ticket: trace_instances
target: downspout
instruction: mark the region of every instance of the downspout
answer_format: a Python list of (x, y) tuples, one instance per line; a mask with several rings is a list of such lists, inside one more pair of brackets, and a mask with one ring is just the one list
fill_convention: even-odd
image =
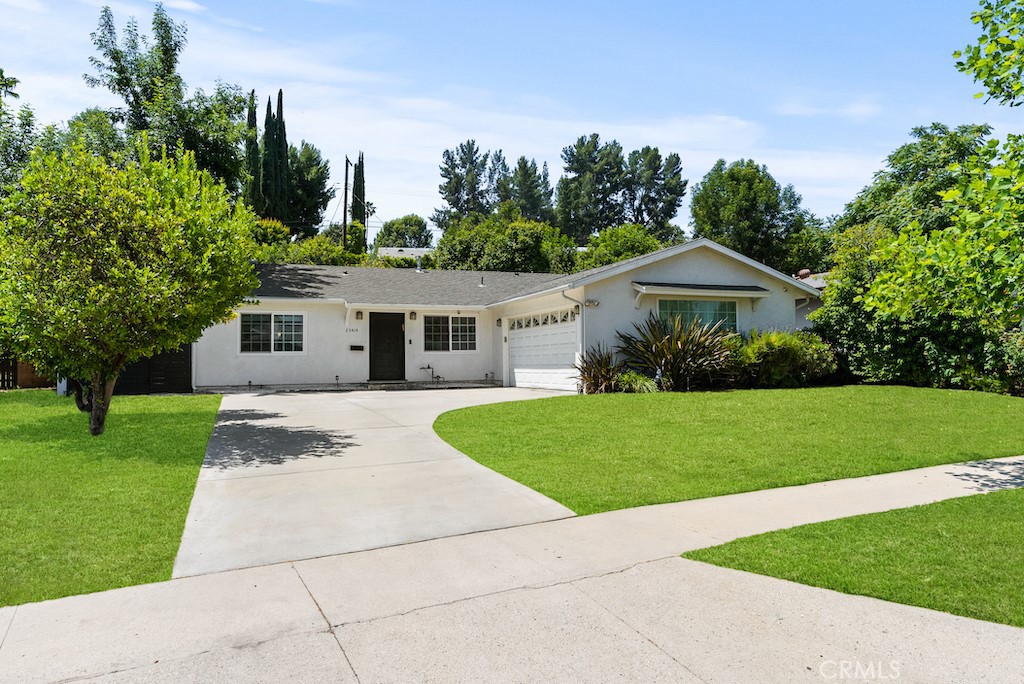
[(563, 297), (577, 305), (579, 309), (581, 335), (580, 358), (576, 361), (581, 362), (587, 350), (586, 343), (586, 334), (585, 313), (586, 307), (584, 302), (576, 300), (566, 294), (564, 290), (560, 292)]

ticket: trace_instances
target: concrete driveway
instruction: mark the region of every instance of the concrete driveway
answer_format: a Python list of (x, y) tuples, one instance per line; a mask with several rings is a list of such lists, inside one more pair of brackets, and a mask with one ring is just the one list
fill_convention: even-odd
[(545, 397), (559, 394), (541, 390), (495, 388), (487, 389), (386, 392), (305, 393), (225, 395), (195, 491), (173, 573), (179, 577), (317, 557), (566, 518), (574, 515), (569, 509), (473, 461), (437, 438), (431, 427), (436, 417), (445, 411), (480, 404)]

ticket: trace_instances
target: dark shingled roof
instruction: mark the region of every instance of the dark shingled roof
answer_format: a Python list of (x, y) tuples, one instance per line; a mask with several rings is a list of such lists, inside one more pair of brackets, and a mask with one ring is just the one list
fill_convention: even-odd
[(419, 273), (415, 269), (287, 264), (261, 264), (256, 267), (260, 285), (252, 295), (257, 298), (289, 298), (342, 299), (351, 304), (438, 306), (484, 306), (522, 295), (549, 289), (553, 283), (564, 278), (563, 274), (425, 270)]

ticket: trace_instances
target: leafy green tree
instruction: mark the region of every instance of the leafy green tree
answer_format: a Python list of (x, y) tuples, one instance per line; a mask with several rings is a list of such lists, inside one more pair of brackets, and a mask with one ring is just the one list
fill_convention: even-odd
[(866, 300), (867, 305), (881, 312), (911, 319), (940, 312), (976, 322), (996, 336), (1011, 327), (1019, 327), (1024, 317), (1024, 224), (1020, 218), (1024, 213), (1024, 138), (1011, 135), (1002, 147), (992, 140), (963, 167), (963, 176), (959, 184), (945, 193), (944, 197), (957, 211), (951, 227), (927, 232), (919, 222), (913, 222), (887, 243), (878, 256), (892, 265), (871, 284)]
[[(864, 301), (876, 312), (911, 317), (946, 312), (976, 321), (992, 335), (1001, 335), (1009, 328), (1020, 328), (1024, 303), (1024, 224), (1020, 219), (1024, 203), (1024, 138), (1010, 135), (1001, 147), (994, 139), (951, 169), (958, 177), (958, 183), (943, 194), (952, 225), (931, 230), (921, 221), (911, 221), (882, 252), (882, 257), (892, 260), (892, 269), (873, 282)], [(990, 98), (1012, 107), (1024, 103), (1024, 14), (1019, 2), (1008, 0), (983, 0), (971, 19), (982, 27), (982, 36), (962, 52), (955, 53), (957, 68), (985, 86)]]
[(40, 139), (33, 110), (27, 106), (22, 106), (16, 113), (0, 100), (0, 195), (4, 194), (6, 186), (17, 181), (23, 169), (28, 163), (32, 151)]
[(224, 183), (233, 196), (237, 196), (243, 189), (245, 174), (244, 146), (246, 131), (243, 117), (246, 109), (246, 99), (239, 87), (219, 82), (213, 93), (208, 95), (201, 89), (196, 89), (188, 98), (158, 97), (145, 105), (150, 126), (146, 131), (151, 153), (157, 156), (165, 148), (176, 153), (179, 146), (193, 153), (200, 168), (209, 172), (216, 179)]
[(985, 348), (989, 341), (977, 321), (953, 311), (947, 307), (905, 316), (868, 307), (863, 298), (870, 286), (893, 269), (896, 255), (886, 253), (886, 246), (895, 240), (904, 226), (915, 224), (930, 232), (940, 233), (955, 220), (950, 206), (942, 201), (942, 194), (962, 183), (958, 165), (986, 150), (987, 126), (962, 126), (952, 130), (938, 123), (912, 130), (912, 141), (900, 147), (888, 156), (886, 168), (876, 174), (873, 183), (858, 195), (835, 222), (836, 258), (823, 297), (824, 306), (812, 315), (817, 330), (839, 350), (853, 373), (868, 380), (942, 386), (966, 386), (986, 363)]
[(15, 99), (19, 98), (19, 95), (16, 91), (16, 87), (20, 81), (17, 78), (6, 76), (3, 69), (0, 69), (0, 104), (5, 97)]
[(123, 132), (113, 121), (108, 111), (98, 108), (90, 108), (73, 116), (65, 126), (48, 126), (43, 132), (38, 144), (42, 149), (49, 151), (62, 151), (79, 144), (88, 151), (102, 156), (109, 161), (118, 160), (131, 150)]
[(553, 190), (550, 183), (548, 168), (546, 162), (539, 172), (536, 160), (528, 160), (522, 155), (518, 160), (515, 169), (509, 177), (508, 200), (514, 204), (524, 218), (535, 221), (551, 223), (555, 218), (553, 202)]
[(663, 245), (647, 227), (633, 223), (607, 228), (589, 239), (586, 251), (579, 256), (579, 268), (586, 269), (598, 267), (649, 253), (660, 249)]
[(150, 114), (146, 107), (159, 97), (181, 100), (185, 86), (177, 71), (180, 54), (187, 42), (185, 24), (177, 24), (169, 17), (161, 4), (156, 4), (152, 21), (153, 42), (145, 34), (140, 34), (136, 20), (132, 17), (124, 29), (124, 39), (119, 41), (111, 9), (107, 6), (102, 7), (98, 29), (90, 35), (99, 55), (89, 58), (98, 75), (84, 75), (86, 83), (92, 87), (104, 87), (124, 100), (126, 107), (113, 110), (116, 120), (125, 122), (131, 131), (142, 131), (150, 128)]
[(991, 129), (988, 125), (962, 125), (952, 129), (940, 123), (933, 123), (928, 126), (915, 127), (911, 132), (912, 141), (899, 147), (887, 157), (885, 169), (876, 173), (872, 182), (848, 206), (835, 225), (839, 232), (855, 225), (873, 222), (885, 227), (895, 236), (900, 229), (916, 221), (926, 233), (951, 226), (956, 207), (942, 200), (943, 194), (960, 183), (963, 164), (983, 150)]
[(4, 346), (45, 373), (79, 380), (86, 390), (77, 397), (81, 408), (90, 412), (90, 433), (102, 434), (116, 380), (122, 369), (133, 361), (192, 342), (210, 325), (231, 319), (235, 308), (257, 284), (250, 261), (250, 234), (255, 218), (244, 205), (233, 205), (223, 185), (198, 168), (193, 155), (187, 152), (178, 159), (151, 159), (146, 146), (140, 144), (139, 161), (118, 167), (77, 145), (59, 156), (36, 154), (22, 175), (18, 189), (0, 201), (0, 337)]
[(335, 193), (334, 188), (328, 185), (330, 176), (329, 163), (324, 159), (317, 148), (303, 141), (299, 149), (291, 146), (288, 157), (289, 175), (291, 179), (291, 193), (288, 222), (293, 234), (304, 237), (310, 237), (316, 234), (326, 208)]
[(187, 87), (177, 71), (180, 55), (187, 41), (185, 25), (176, 23), (168, 16), (162, 5), (157, 4), (152, 21), (152, 39), (141, 33), (134, 18), (130, 19), (119, 39), (110, 7), (102, 8), (98, 29), (90, 35), (99, 55), (89, 58), (96, 73), (83, 76), (89, 86), (106, 88), (123, 100), (126, 105), (109, 111), (115, 122), (124, 123), (128, 139), (139, 139), (145, 131), (151, 155), (160, 155), (165, 148), (174, 156), (179, 148), (193, 152), (200, 167), (222, 181), (233, 194), (241, 191), (243, 179), (241, 144), (245, 137), (245, 98), (237, 86), (219, 83), (210, 96), (199, 89), (187, 97)]
[(801, 198), (791, 186), (781, 187), (764, 166), (752, 160), (742, 159), (727, 165), (724, 159), (720, 159), (694, 189), (691, 202), (691, 224), (694, 236), (708, 238), (776, 269), (789, 269), (791, 264), (787, 263), (788, 245), (793, 237), (805, 228), (810, 220), (810, 214), (800, 207)]
[(494, 213), (479, 223), (467, 218), (452, 226), (440, 240), (434, 254), (437, 267), (442, 269), (537, 272), (571, 272), (575, 265), (575, 249), (571, 240), (549, 224), (525, 220), (511, 203), (505, 203)]
[[(1024, 53), (1024, 13), (1019, 0), (983, 0), (980, 4), (980, 9), (972, 14), (972, 21), (981, 26), (982, 32), (977, 41), (954, 53), (957, 69), (971, 76), (987, 90), (988, 99), (994, 99), (1004, 105), (1019, 106), (1024, 100), (1024, 62), (1021, 58)], [(975, 97), (984, 97), (986, 93), (980, 92)]]
[(374, 243), (375, 249), (381, 247), (403, 247), (428, 248), (432, 246), (433, 240), (433, 234), (428, 228), (426, 221), (418, 215), (412, 214), (400, 218), (387, 221), (377, 234)]
[(623, 175), (623, 198), (626, 221), (648, 227), (661, 242), (678, 241), (682, 236), (682, 231), (671, 223), (683, 201), (688, 181), (682, 178), (682, 167), (679, 155), (674, 153), (662, 158), (658, 148), (646, 146), (629, 154)]
[(608, 227), (621, 224), (625, 218), (622, 196), (625, 161), (621, 145), (615, 141), (602, 144), (597, 133), (578, 138), (575, 144), (563, 149), (564, 176), (559, 180), (557, 194), (557, 221), (560, 228), (580, 245), (585, 245), (590, 236)]

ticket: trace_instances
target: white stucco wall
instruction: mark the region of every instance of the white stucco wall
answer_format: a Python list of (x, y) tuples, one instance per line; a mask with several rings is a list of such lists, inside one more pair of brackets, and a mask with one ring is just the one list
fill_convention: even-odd
[[(796, 328), (796, 299), (808, 296), (801, 291), (742, 263), (706, 248), (698, 248), (587, 286), (584, 299), (599, 301), (598, 306), (586, 308), (584, 320), (587, 349), (600, 342), (609, 347), (618, 345), (616, 331), (633, 332), (633, 324), (643, 321), (652, 311), (656, 313), (659, 299), (735, 301), (737, 305), (737, 324), (739, 331), (744, 332), (753, 328), (791, 330)], [(643, 295), (639, 308), (634, 308), (635, 291), (633, 281), (719, 285), (759, 286), (769, 290), (771, 295), (760, 300), (755, 311), (749, 298), (712, 296), (707, 297), (664, 295)]]
[[(434, 309), (356, 308), (349, 317), (344, 302), (285, 299), (264, 300), (257, 305), (243, 306), (237, 313), (302, 313), (305, 317), (304, 351), (300, 353), (241, 353), (240, 348), (240, 318), (207, 329), (194, 348), (194, 375), (196, 387), (242, 386), (251, 381), (255, 385), (333, 384), (337, 375), (340, 383), (363, 383), (369, 380), (369, 312), (402, 312), (405, 316), (405, 379), (409, 381), (430, 381), (430, 372), (420, 369), (428, 365), (447, 380), (484, 380), (486, 374), (494, 373), (501, 379), (501, 365), (493, 361), (493, 349), (500, 341), (492, 312), (479, 309)], [(423, 336), (424, 315), (474, 315), (477, 319), (477, 350), (471, 351), (425, 352)], [(363, 351), (351, 351), (351, 345), (363, 345)], [(355, 310), (364, 312), (362, 320), (356, 320)], [(410, 311), (416, 311), (416, 321), (410, 320)]]
[(821, 307), (823, 302), (819, 299), (811, 299), (810, 301), (799, 308), (796, 313), (796, 325), (797, 329), (806, 329), (813, 327), (813, 322), (808, 319), (809, 315)]

